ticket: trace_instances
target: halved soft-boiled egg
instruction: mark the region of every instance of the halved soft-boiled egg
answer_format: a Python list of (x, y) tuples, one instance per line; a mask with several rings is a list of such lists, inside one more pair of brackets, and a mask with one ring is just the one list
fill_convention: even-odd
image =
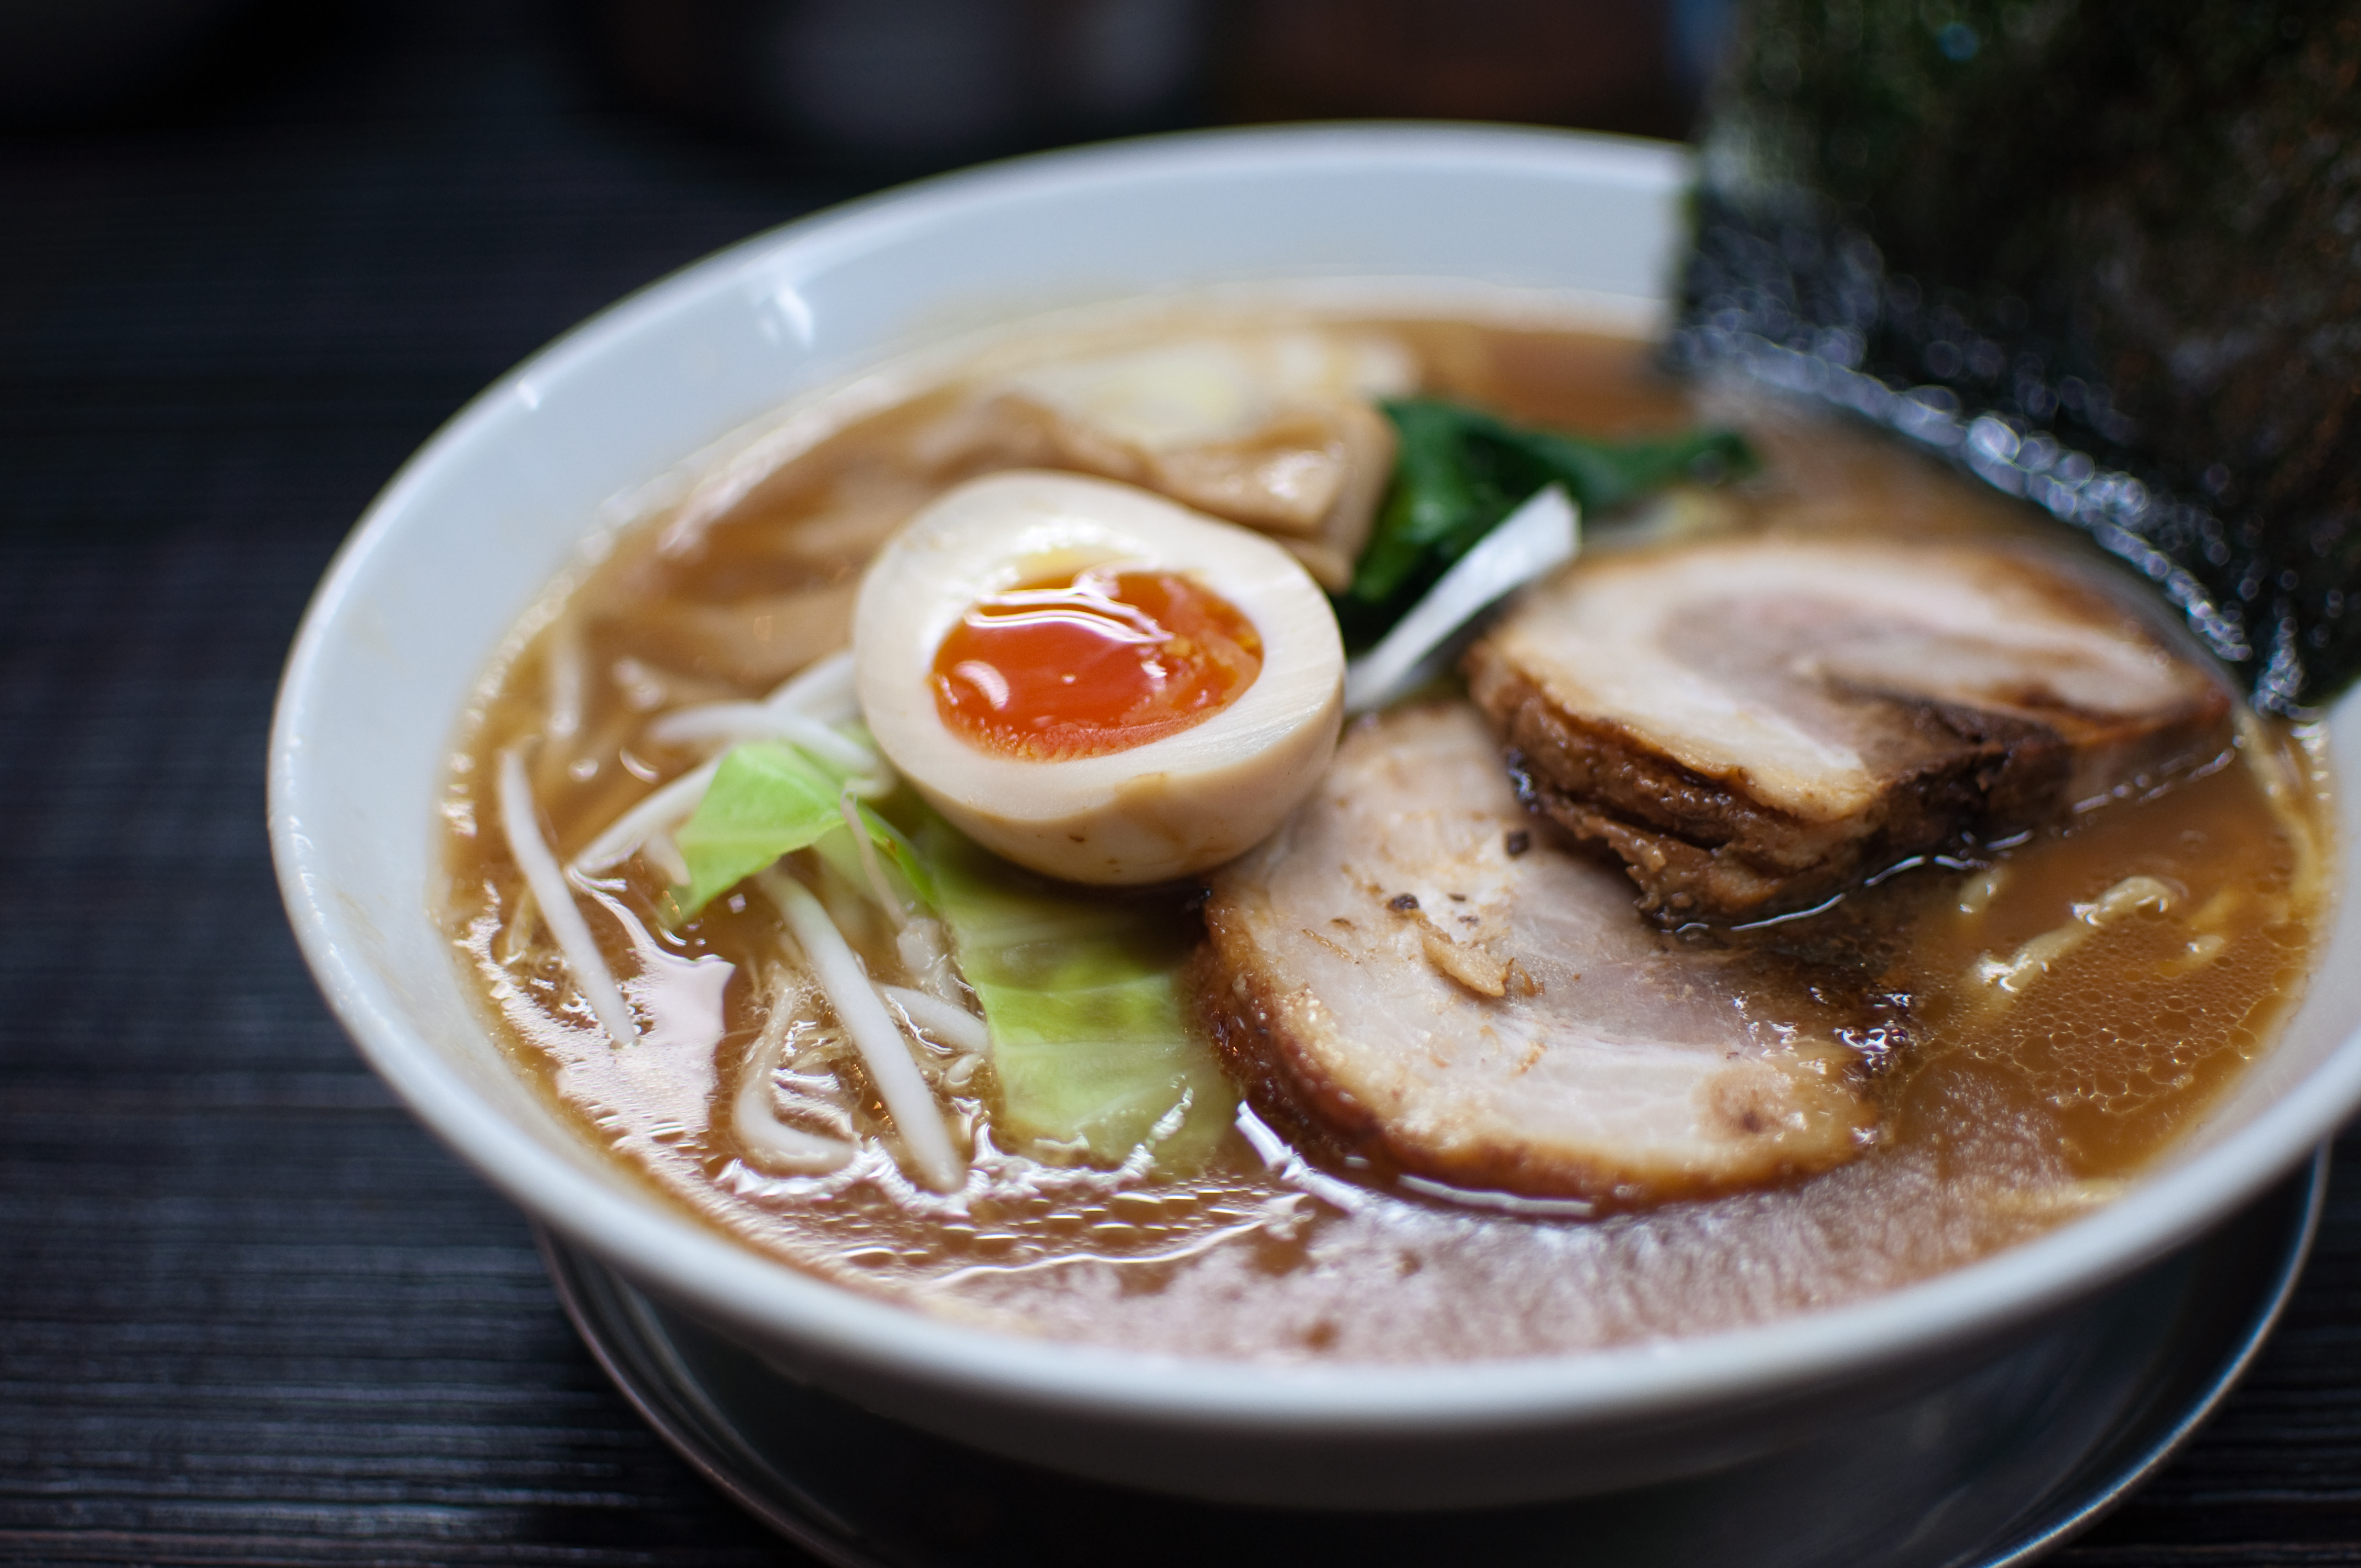
[(1000, 855), (1051, 875), (1094, 884), (1142, 883), (1186, 875), (1230, 860), (1267, 836), (1313, 787), (1331, 756), (1340, 722), (1344, 652), (1332, 609), (1303, 565), (1271, 540), (1126, 484), (1049, 472), (1014, 471), (967, 482), (926, 507), (879, 553), (862, 581), (854, 615), (855, 684), (866, 720), (881, 749), (949, 820)]

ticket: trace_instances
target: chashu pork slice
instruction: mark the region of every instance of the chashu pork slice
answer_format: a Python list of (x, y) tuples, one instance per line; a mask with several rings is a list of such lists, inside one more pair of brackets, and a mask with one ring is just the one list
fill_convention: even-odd
[(1536, 590), (1469, 652), (1471, 694), (1495, 722), (1534, 805), (1579, 838), (1604, 844), (1625, 861), (1649, 911), (1664, 920), (1743, 920), (1812, 905), (1914, 854), (2024, 831), (2218, 752), (2226, 742), (2233, 701), (2216, 676), (2171, 648), (2136, 614), (2076, 572), (2013, 548), (1937, 543), (1771, 537), (1645, 553), (1580, 566)]
[(1764, 1184), (1841, 1164), (1867, 1144), (1876, 1123), (1849, 1050), (1807, 1014), (1811, 1003), (1748, 986), (1744, 963), (1680, 943), (1640, 919), (1615, 869), (1557, 847), (1516, 800), (1480, 715), (1459, 703), (1402, 708), (1349, 728), (1322, 787), (1275, 836), (1213, 878), (1198, 997), (1216, 1036), (1258, 1104), (1291, 1125), (1313, 1125), (1411, 1174), (1462, 1188), (1631, 1206)]

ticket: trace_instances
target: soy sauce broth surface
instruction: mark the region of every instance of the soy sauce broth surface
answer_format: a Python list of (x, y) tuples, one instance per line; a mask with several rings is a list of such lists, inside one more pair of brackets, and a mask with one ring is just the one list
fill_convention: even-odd
[[(853, 422), (785, 463), (697, 530), (661, 515), (620, 534), (604, 560), (558, 588), (511, 638), (463, 722), (445, 795), (448, 883), (439, 914), (508, 1050), (588, 1138), (702, 1222), (820, 1277), (939, 1314), (1047, 1336), (1225, 1358), (1430, 1362), (1546, 1353), (1742, 1325), (1901, 1286), (2034, 1236), (2105, 1201), (2188, 1128), (2270, 1036), (2301, 985), (2326, 896), (2325, 773), (2311, 737), (2254, 721), (2231, 750), (1968, 866), (1905, 868), (1838, 914), (1892, 932), (1866, 975), (1904, 1020), (1874, 1068), (1884, 1140), (1851, 1164), (1801, 1184), (1592, 1220), (1523, 1217), (1417, 1199), (1346, 1167), (1349, 1208), (1275, 1177), (1235, 1133), (1193, 1176), (1051, 1163), (1005, 1151), (994, 1135), (991, 1069), (941, 1057), (927, 1071), (977, 1138), (968, 1190), (944, 1197), (912, 1184), (858, 1056), (782, 958), (778, 920), (762, 896), (741, 889), (675, 934), (664, 927), (664, 874), (638, 859), (597, 880), (591, 927), (649, 1027), (640, 1045), (619, 1050), (598, 1031), (524, 898), (490, 798), (499, 753), (523, 746), (538, 805), (562, 858), (697, 756), (651, 740), (652, 716), (680, 703), (755, 696), (843, 641), (857, 574), (885, 534), (933, 494), (993, 465), (939, 438), (957, 399), (934, 392)], [(2074, 549), (2044, 521), (1859, 433), (1754, 408), (1741, 411), (1766, 471), (1730, 490), (1673, 492), (1625, 520), (1590, 520), (1593, 545), (1736, 530), (2000, 534)], [(1608, 433), (1672, 429), (1699, 416), (1685, 391), (1649, 372), (1645, 348), (1615, 338), (1416, 322), (1385, 323), (1422, 362), (1426, 389), (1533, 422)], [(786, 1120), (863, 1136), (854, 1163), (825, 1176), (765, 1174), (734, 1135), (732, 1104), (768, 1025), (782, 1062), (767, 1089)], [(900, 974), (892, 941), (863, 900), (823, 873), (811, 882), (880, 980)], [(2103, 928), (2079, 914), (2136, 878), (2163, 894)], [(1161, 906), (1173, 943), (1193, 941), (1195, 918), (1177, 894)], [(1986, 977), (2029, 954), (2011, 989)]]

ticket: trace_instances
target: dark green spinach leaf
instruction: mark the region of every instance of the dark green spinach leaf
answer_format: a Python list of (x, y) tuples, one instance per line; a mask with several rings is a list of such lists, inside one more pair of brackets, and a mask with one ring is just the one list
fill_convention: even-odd
[(1521, 428), (1477, 410), (1436, 399), (1405, 399), (1380, 405), (1396, 428), (1399, 444), (1394, 478), (1350, 587), (1334, 603), (1348, 643), (1359, 648), (1376, 641), (1456, 561), (1526, 499), (1553, 481), (1564, 486), (1587, 520), (1676, 481), (1716, 482), (1751, 471), (1755, 459), (1741, 436), (1727, 430), (1699, 429), (1667, 436), (1615, 441)]

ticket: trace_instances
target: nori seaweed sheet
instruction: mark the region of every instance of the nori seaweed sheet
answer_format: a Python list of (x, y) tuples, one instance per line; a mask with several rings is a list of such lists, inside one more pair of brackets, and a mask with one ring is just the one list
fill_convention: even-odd
[(1671, 356), (1688, 369), (1739, 369), (1850, 409), (1950, 455), (1981, 477), (2082, 527), (2155, 581), (2268, 709), (2313, 711), (2361, 672), (2361, 5), (2208, 1), (1755, 0), (1746, 7), (1706, 123), (1693, 246)]

